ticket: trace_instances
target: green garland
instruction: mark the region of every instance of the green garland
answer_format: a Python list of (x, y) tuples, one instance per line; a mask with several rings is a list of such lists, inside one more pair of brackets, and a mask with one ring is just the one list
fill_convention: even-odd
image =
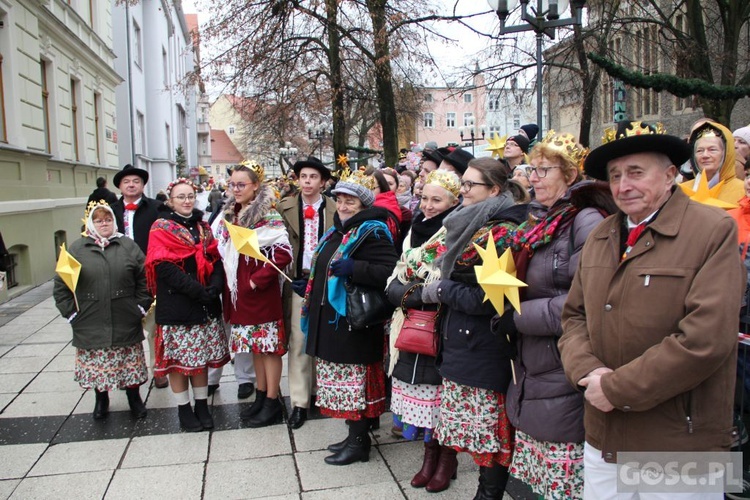
[(693, 78), (681, 78), (673, 75), (658, 73), (660, 74), (646, 75), (637, 71), (631, 71), (606, 58), (594, 53), (587, 53), (588, 58), (595, 64), (605, 70), (608, 75), (633, 87), (645, 89), (652, 89), (658, 92), (664, 91), (681, 98), (696, 96), (716, 101), (735, 100), (750, 96), (750, 86), (734, 86), (716, 85), (701, 79)]

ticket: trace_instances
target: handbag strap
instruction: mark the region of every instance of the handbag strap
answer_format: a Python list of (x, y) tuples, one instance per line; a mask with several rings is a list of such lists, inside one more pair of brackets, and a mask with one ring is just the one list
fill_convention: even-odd
[[(413, 293), (416, 289), (420, 287), (424, 287), (424, 283), (417, 283), (413, 285), (405, 292), (400, 305), (405, 318), (408, 318), (408, 309), (405, 305), (405, 301), (408, 296)], [(439, 304), (436, 312), (439, 313), (442, 306), (442, 304)]]

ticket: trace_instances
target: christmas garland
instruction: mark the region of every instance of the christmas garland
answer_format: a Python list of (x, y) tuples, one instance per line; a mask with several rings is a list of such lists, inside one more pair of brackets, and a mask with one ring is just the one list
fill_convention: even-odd
[(633, 87), (645, 89), (652, 89), (658, 92), (664, 91), (681, 98), (692, 96), (697, 96), (711, 100), (719, 101), (726, 100), (736, 100), (750, 96), (750, 86), (736, 86), (716, 85), (701, 79), (693, 78), (682, 78), (672, 75), (662, 73), (650, 75), (645, 75), (641, 72), (629, 70), (611, 60), (594, 53), (587, 53), (588, 58), (595, 64), (605, 70), (608, 75)]

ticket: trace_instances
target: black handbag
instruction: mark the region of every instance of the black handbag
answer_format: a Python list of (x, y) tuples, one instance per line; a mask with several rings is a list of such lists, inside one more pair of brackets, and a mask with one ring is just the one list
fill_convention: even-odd
[(350, 331), (365, 329), (374, 325), (382, 325), (387, 320), (391, 318), (395, 308), (388, 300), (384, 291), (375, 288), (353, 284), (348, 279), (345, 283), (347, 320), (349, 324)]

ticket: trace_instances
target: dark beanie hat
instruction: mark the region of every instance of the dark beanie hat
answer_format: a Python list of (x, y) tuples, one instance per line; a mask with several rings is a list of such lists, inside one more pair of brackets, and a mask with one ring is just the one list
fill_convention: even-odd
[(530, 140), (524, 136), (519, 134), (508, 138), (506, 142), (508, 141), (512, 141), (518, 145), (524, 153), (528, 153), (529, 148)]
[(520, 129), (524, 131), (529, 141), (534, 141), (539, 131), (539, 127), (536, 124), (533, 123), (529, 124), (521, 125)]
[(444, 157), (444, 161), (448, 162), (450, 164), (462, 175), (463, 175), (468, 167), (468, 162), (475, 158), (472, 154), (467, 151), (460, 148), (457, 148)]

